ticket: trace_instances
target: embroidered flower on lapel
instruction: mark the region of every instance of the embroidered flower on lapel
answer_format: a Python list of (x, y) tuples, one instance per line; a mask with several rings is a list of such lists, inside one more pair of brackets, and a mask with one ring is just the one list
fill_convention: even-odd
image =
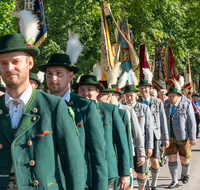
[(36, 136), (34, 137), (39, 136), (44, 136), (50, 132), (52, 131), (50, 130), (46, 130), (45, 132), (34, 135)]
[(183, 113), (184, 116), (186, 113)]
[(83, 123), (81, 122), (76, 126), (78, 127)]
[(139, 117), (142, 118), (145, 116), (143, 115), (141, 116)]
[(8, 121), (4, 119), (1, 119), (1, 122), (2, 126), (6, 128), (5, 130), (8, 130), (9, 129), (8, 125)]
[(27, 118), (23, 120), (21, 125), (20, 128), (23, 128), (23, 126), (26, 126), (31, 123), (31, 118)]

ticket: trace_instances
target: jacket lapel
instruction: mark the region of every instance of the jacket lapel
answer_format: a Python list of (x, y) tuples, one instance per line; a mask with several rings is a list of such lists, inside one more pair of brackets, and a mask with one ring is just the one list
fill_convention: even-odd
[(165, 106), (165, 110), (166, 116), (168, 119), (170, 116), (170, 104), (168, 104)]
[(38, 115), (33, 114), (23, 113), (21, 118), (16, 132), (14, 137), (13, 142), (20, 137), (27, 131), (37, 123), (40, 118), (40, 116)]
[(13, 137), (12, 127), (11, 123), (10, 114), (8, 113), (2, 113), (0, 116), (0, 129), (5, 136), (8, 140), (11, 144), (12, 143)]

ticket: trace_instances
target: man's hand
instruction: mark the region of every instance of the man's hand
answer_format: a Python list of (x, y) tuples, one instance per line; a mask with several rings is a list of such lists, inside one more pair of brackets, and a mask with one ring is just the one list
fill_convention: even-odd
[(120, 190), (126, 190), (130, 185), (130, 176), (129, 176), (124, 175), (120, 176), (117, 187), (120, 185)]
[(147, 147), (145, 151), (146, 153), (147, 159), (150, 158), (153, 152), (152, 149), (148, 148)]
[(165, 149), (169, 147), (170, 143), (169, 144), (169, 140), (165, 140), (163, 144), (163, 145)]
[(196, 145), (196, 140), (190, 140), (190, 145), (192, 146)]
[(139, 157), (138, 158), (138, 163), (137, 161), (138, 167), (143, 165), (145, 162), (145, 157), (143, 156)]

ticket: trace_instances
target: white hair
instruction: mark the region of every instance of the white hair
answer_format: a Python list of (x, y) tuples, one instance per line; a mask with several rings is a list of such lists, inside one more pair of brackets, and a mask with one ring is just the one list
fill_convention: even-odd
[(152, 89), (151, 88), (150, 93), (155, 93), (157, 96), (157, 90), (156, 89)]
[(159, 95), (162, 91), (163, 92), (167, 93), (167, 90), (166, 89), (162, 89), (159, 91)]

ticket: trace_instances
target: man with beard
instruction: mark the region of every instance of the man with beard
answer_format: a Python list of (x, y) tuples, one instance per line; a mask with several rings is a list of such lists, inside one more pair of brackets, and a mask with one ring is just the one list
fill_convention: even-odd
[[(0, 167), (0, 185), (2, 189), (10, 189), (14, 190), (29, 189), (35, 189), (42, 190), (48, 187), (58, 190), (62, 189), (60, 172), (62, 169), (66, 181), (65, 185), (67, 189), (80, 190), (84, 189), (84, 183), (82, 178), (77, 178), (78, 175), (83, 175), (83, 160), (81, 154), (81, 149), (72, 118), (70, 114), (71, 109), (67, 107), (62, 99), (36, 90), (32, 88), (29, 82), (29, 71), (33, 68), (34, 64), (33, 57), (37, 57), (40, 53), (39, 49), (33, 46), (26, 46), (26, 40), (22, 34), (17, 33), (0, 37), (0, 70), (3, 79), (6, 85), (6, 91), (4, 96), (0, 97)], [(58, 154), (60, 158), (58, 161)]]
[[(136, 89), (134, 84), (130, 85), (126, 85), (124, 91), (125, 96), (126, 100), (126, 104), (132, 106), (134, 109), (137, 116), (138, 120), (142, 133), (144, 139), (144, 143), (146, 152), (146, 156), (148, 160), (151, 157), (153, 148), (153, 125), (151, 117), (151, 114), (148, 106), (143, 104), (136, 101), (137, 93), (139, 90), (140, 89)], [(139, 189), (143, 190), (145, 186), (147, 181), (146, 171), (147, 165), (147, 160), (145, 160), (145, 164), (141, 166), (139, 166), (135, 164), (134, 168), (139, 180), (138, 179)], [(136, 154), (135, 159), (137, 159), (137, 155)]]
[(175, 188), (179, 187), (177, 176), (177, 152), (179, 152), (179, 156), (181, 161), (182, 167), (182, 176), (181, 174), (182, 183), (184, 184), (188, 183), (189, 179), (189, 172), (191, 161), (191, 146), (194, 146), (196, 143), (196, 126), (194, 112), (190, 100), (181, 97), (181, 93), (174, 87), (169, 89), (166, 95), (168, 95), (168, 100), (165, 101), (165, 110), (167, 118), (167, 121), (170, 139), (170, 146), (166, 150), (166, 155), (168, 155), (169, 160), (168, 164), (169, 168), (172, 178), (172, 182), (168, 188)]
[[(70, 82), (72, 81), (74, 73), (77, 73), (79, 69), (76, 66), (72, 65), (69, 56), (66, 54), (52, 54), (50, 59), (46, 65), (41, 65), (37, 68), (41, 71), (46, 73), (46, 77), (47, 85), (49, 90), (52, 95), (59, 96), (63, 98), (69, 106), (71, 106), (75, 113), (75, 121), (77, 133), (79, 133), (79, 139), (83, 154), (84, 158), (84, 176), (85, 188), (92, 186), (96, 190), (107, 190), (108, 177), (107, 174), (107, 164), (105, 152), (105, 147), (104, 132), (101, 120), (98, 112), (96, 108), (96, 103), (71, 93), (70, 86)], [(76, 177), (79, 178), (80, 174)]]
[(157, 188), (157, 181), (159, 173), (160, 168), (159, 163), (159, 148), (161, 136), (161, 132), (162, 133), (164, 142), (164, 148), (168, 148), (169, 144), (169, 137), (168, 133), (166, 117), (163, 103), (158, 99), (151, 96), (150, 95), (149, 91), (150, 91), (151, 84), (149, 84), (148, 80), (140, 80), (139, 86), (140, 92), (142, 96), (138, 100), (137, 98), (137, 102), (142, 103), (148, 106), (149, 106), (153, 123), (154, 141), (154, 146), (153, 153), (150, 159), (151, 159), (151, 168), (152, 178), (152, 182), (151, 186), (152, 190), (156, 190)]
[(101, 101), (97, 101), (97, 96), (99, 95), (99, 91), (104, 89), (103, 85), (98, 84), (96, 76), (90, 75), (84, 75), (80, 77), (80, 82), (72, 85), (73, 90), (78, 91), (79, 96), (81, 96), (87, 99), (95, 100), (97, 103), (97, 108), (103, 123), (105, 135), (106, 147), (106, 151), (108, 166), (108, 179), (109, 189), (114, 189), (115, 180), (117, 179), (118, 175), (120, 176), (118, 182), (117, 186), (121, 185), (119, 189), (125, 190), (129, 187), (130, 181), (130, 166), (128, 146), (126, 134), (125, 127), (121, 118), (120, 117), (117, 106), (112, 105)]

